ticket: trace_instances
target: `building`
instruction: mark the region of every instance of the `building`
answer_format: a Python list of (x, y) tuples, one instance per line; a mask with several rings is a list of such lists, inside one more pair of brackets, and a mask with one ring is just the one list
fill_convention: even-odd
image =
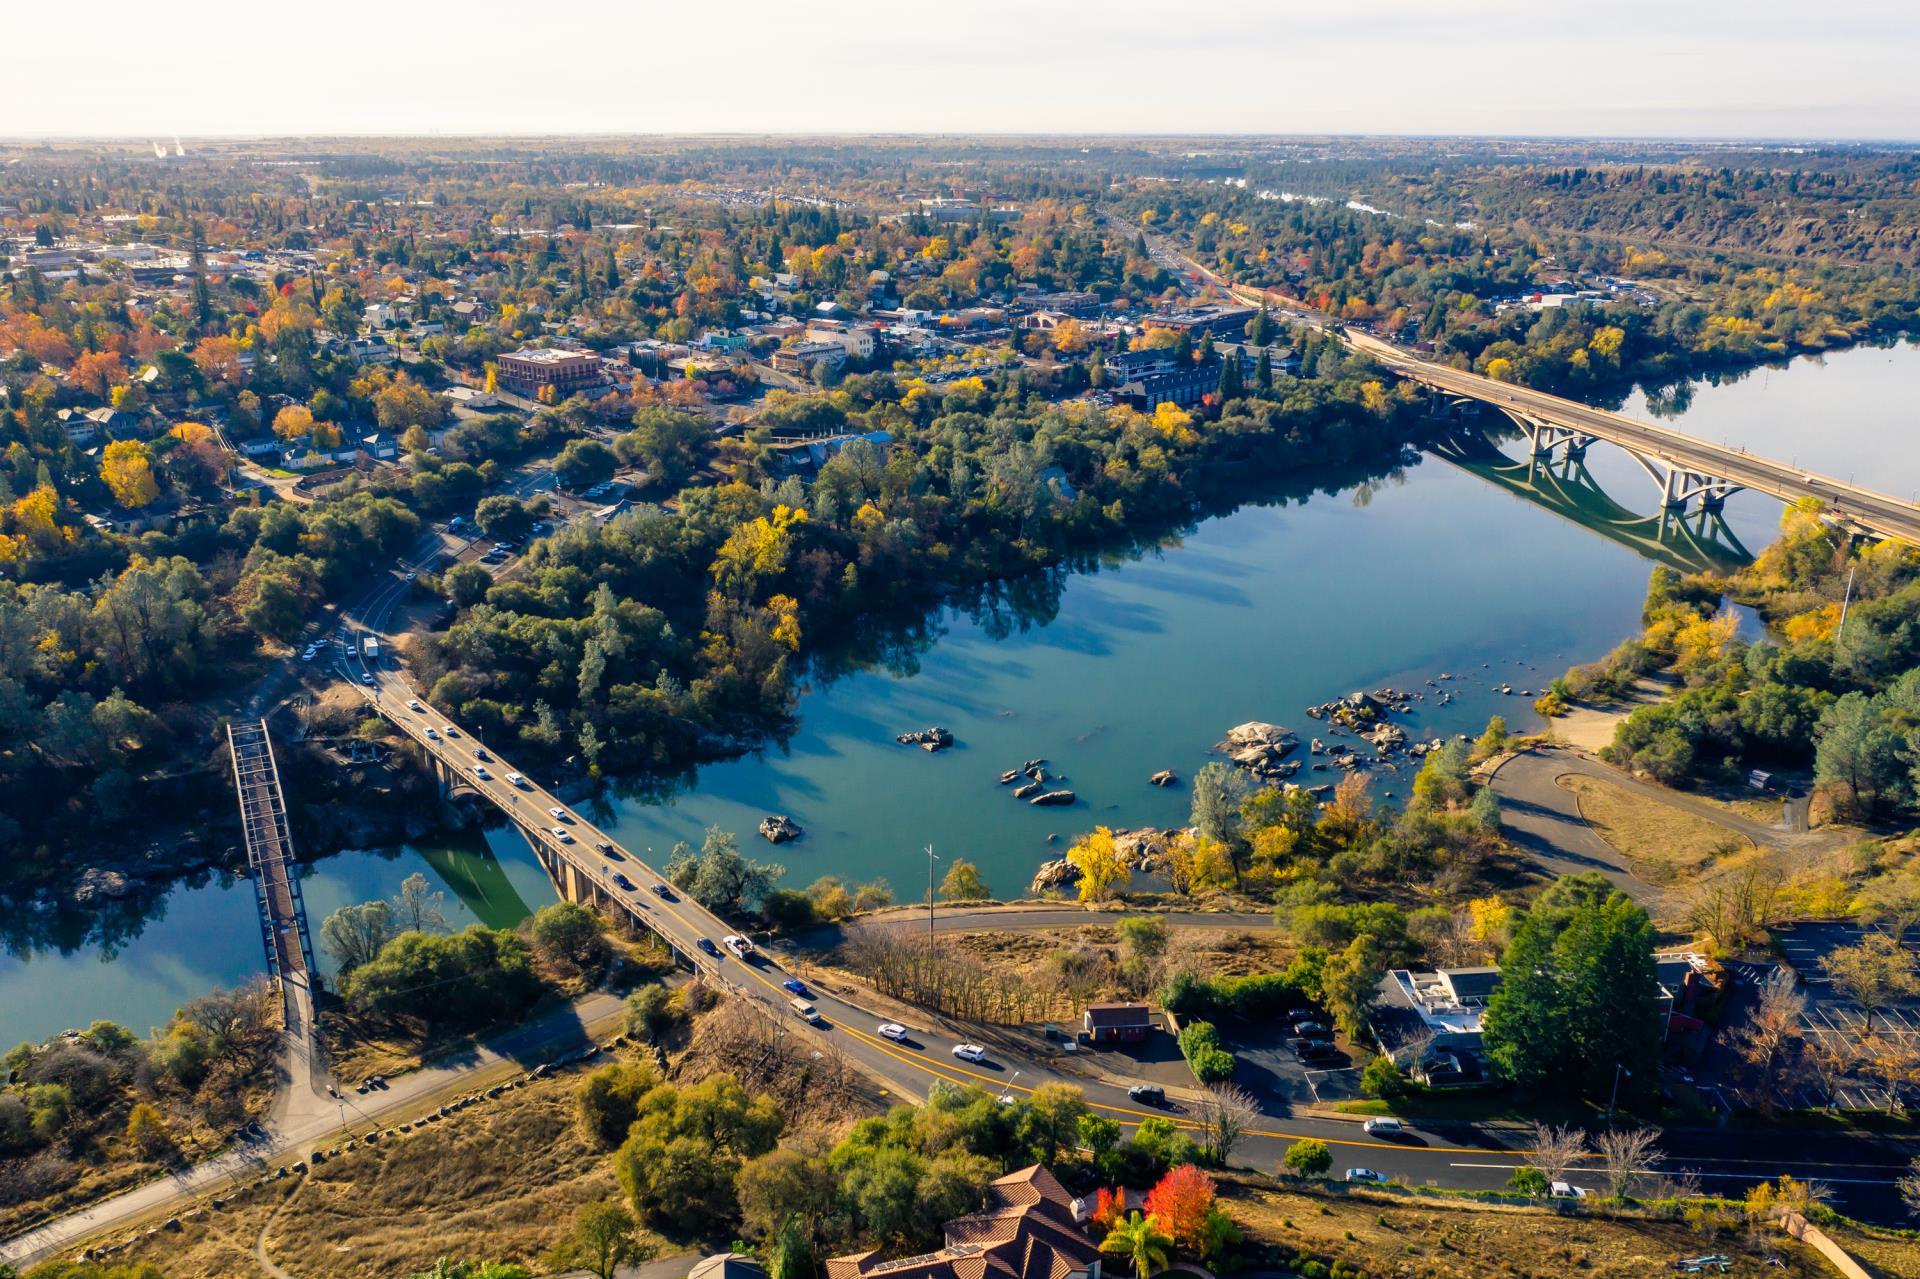
[(709, 1256), (694, 1265), (687, 1273), (687, 1279), (767, 1279), (765, 1269), (751, 1257), (735, 1253), (722, 1253)]
[(778, 371), (799, 375), (807, 374), (815, 365), (823, 362), (833, 365), (843, 364), (848, 357), (847, 349), (837, 341), (810, 341), (783, 348), (773, 354), (769, 362)]
[(1210, 304), (1195, 307), (1157, 313), (1145, 317), (1141, 322), (1144, 326), (1168, 328), (1191, 333), (1197, 339), (1202, 332), (1211, 332), (1217, 337), (1240, 337), (1256, 312), (1250, 307)]
[(808, 326), (804, 337), (808, 343), (834, 343), (840, 345), (848, 357), (864, 359), (872, 356), (875, 348), (874, 330), (869, 326), (828, 320), (817, 320)]
[(1145, 1005), (1124, 1003), (1089, 1004), (1083, 1012), (1083, 1028), (1093, 1046), (1116, 1043), (1135, 1043), (1144, 1040), (1153, 1028), (1151, 1013)]
[(876, 1250), (830, 1259), (826, 1263), (828, 1279), (864, 1279), (884, 1275), (888, 1279), (1102, 1279), (1102, 1253), (1081, 1228), (1085, 1205), (1075, 1200), (1046, 1168), (1036, 1164), (990, 1183), (984, 1211), (945, 1223), (945, 1246), (937, 1252), (891, 1261), (881, 1260)]
[(599, 386), (602, 381), (599, 356), (591, 352), (544, 348), (526, 348), (497, 356), (498, 384), (522, 395), (537, 396), (544, 387), (553, 386), (558, 397)]
[(398, 360), (399, 351), (382, 336), (369, 336), (362, 338), (356, 338), (346, 344), (346, 353), (357, 365), (370, 363), (393, 364)]

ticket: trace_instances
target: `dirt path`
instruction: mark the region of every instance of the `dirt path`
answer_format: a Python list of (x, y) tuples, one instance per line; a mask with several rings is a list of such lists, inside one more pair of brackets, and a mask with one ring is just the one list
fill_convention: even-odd
[(1678, 684), (1674, 681), (1643, 677), (1636, 682), (1632, 696), (1623, 701), (1610, 703), (1572, 703), (1566, 715), (1552, 721), (1548, 729), (1553, 737), (1589, 754), (1596, 754), (1611, 743), (1617, 726), (1637, 708), (1663, 700)]

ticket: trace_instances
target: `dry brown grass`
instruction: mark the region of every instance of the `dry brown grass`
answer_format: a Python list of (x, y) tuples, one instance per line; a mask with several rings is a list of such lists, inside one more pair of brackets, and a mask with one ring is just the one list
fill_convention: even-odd
[[(1748, 1239), (1743, 1226), (1697, 1229), (1676, 1221), (1562, 1215), (1549, 1209), (1407, 1199), (1384, 1194), (1322, 1195), (1296, 1192), (1241, 1180), (1220, 1187), (1228, 1210), (1251, 1244), (1309, 1253), (1327, 1261), (1339, 1259), (1377, 1275), (1388, 1274), (1414, 1279), (1484, 1279), (1578, 1275), (1601, 1279), (1637, 1279), (1672, 1272), (1673, 1261), (1716, 1251), (1733, 1260), (1732, 1276), (1815, 1277), (1830, 1273), (1808, 1248), (1774, 1234), (1763, 1247)], [(1768, 1251), (1781, 1260), (1780, 1268), (1766, 1264)]]
[(1580, 814), (1599, 836), (1628, 859), (1635, 874), (1653, 884), (1670, 885), (1685, 883), (1706, 870), (1731, 861), (1755, 849), (1752, 841), (1739, 833), (1699, 815), (1659, 801), (1600, 778), (1569, 773), (1556, 779), (1556, 783), (1576, 795)]
[(1828, 1226), (1822, 1228), (1837, 1244), (1875, 1272), (1891, 1279), (1920, 1279), (1920, 1239), (1909, 1232), (1899, 1232), (1872, 1227), (1850, 1228)]

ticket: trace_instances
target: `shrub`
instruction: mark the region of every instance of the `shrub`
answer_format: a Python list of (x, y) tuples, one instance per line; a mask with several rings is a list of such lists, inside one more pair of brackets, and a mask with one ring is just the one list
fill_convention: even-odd
[(1183, 1028), (1178, 1037), (1179, 1046), (1190, 1068), (1198, 1081), (1207, 1084), (1225, 1081), (1232, 1076), (1236, 1064), (1233, 1055), (1221, 1046), (1217, 1030), (1212, 1024), (1204, 1021), (1196, 1021)]
[(661, 1038), (679, 1018), (672, 1004), (672, 992), (662, 985), (655, 984), (642, 987), (629, 996), (625, 1004), (625, 1029), (627, 1034), (652, 1042)]
[(1406, 1082), (1400, 1070), (1390, 1057), (1383, 1055), (1373, 1059), (1362, 1072), (1361, 1085), (1363, 1091), (1374, 1098), (1389, 1099), (1402, 1095), (1406, 1090)]
[(1326, 1143), (1317, 1139), (1303, 1139), (1290, 1146), (1282, 1159), (1282, 1169), (1289, 1174), (1301, 1177), (1311, 1177), (1323, 1175), (1332, 1167), (1332, 1154)]
[(804, 893), (796, 889), (781, 888), (770, 891), (762, 901), (761, 912), (769, 926), (783, 932), (790, 932), (810, 926), (816, 919), (814, 902)]

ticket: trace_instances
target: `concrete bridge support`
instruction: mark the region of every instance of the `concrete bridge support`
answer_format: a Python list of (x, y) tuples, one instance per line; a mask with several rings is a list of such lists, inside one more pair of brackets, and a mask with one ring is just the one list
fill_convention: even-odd
[(561, 900), (581, 904), (622, 920), (630, 927), (651, 935), (672, 954), (677, 965), (695, 972), (698, 968), (691, 956), (680, 950), (666, 933), (655, 926), (646, 909), (636, 909), (632, 904), (606, 892), (568, 859), (557, 855), (542, 837), (516, 820), (515, 828), (526, 841)]

